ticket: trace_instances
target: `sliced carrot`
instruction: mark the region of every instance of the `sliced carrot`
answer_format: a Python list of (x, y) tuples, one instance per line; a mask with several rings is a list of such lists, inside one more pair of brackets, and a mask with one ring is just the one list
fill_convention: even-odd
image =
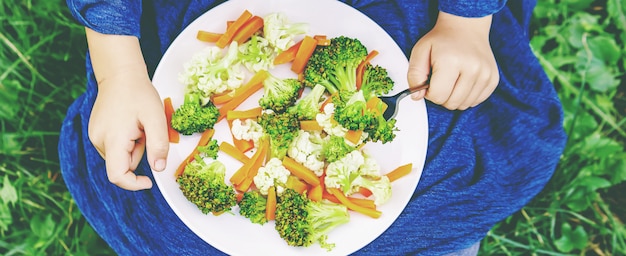
[(248, 175), (250, 171), (257, 162), (263, 162), (258, 160), (260, 158), (264, 159), (265, 153), (266, 148), (268, 147), (268, 143), (262, 142), (256, 152), (253, 154), (252, 158), (248, 161), (242, 166), (231, 176), (230, 181), (233, 184), (237, 185), (241, 183), (245, 180)]
[(232, 25), (227, 26), (227, 30), (225, 32), (216, 42), (216, 46), (223, 48), (230, 44), (232, 42), (233, 38), (238, 30), (244, 25), (246, 21), (252, 17), (252, 15), (248, 10), (244, 10), (244, 11), (235, 21)]
[(316, 35), (312, 38), (316, 39), (318, 47), (319, 46), (326, 46), (330, 45), (331, 41), (331, 40), (326, 37), (328, 36), (322, 35)]
[(372, 195), (372, 193), (369, 189), (362, 187), (360, 187), (358, 191), (360, 194), (367, 198), (368, 197)]
[(314, 38), (306, 35), (303, 39), (301, 44), (292, 63), (291, 69), (294, 73), (298, 74), (302, 73), (310, 57), (314, 51), (317, 46), (317, 42)]
[(265, 216), (267, 220), (274, 220), (275, 218), (276, 207), (277, 201), (276, 191), (274, 187), (275, 186), (271, 186), (268, 191), (267, 199), (266, 204), (266, 212)]
[(295, 44), (290, 47), (286, 50), (279, 53), (275, 58), (273, 62), (274, 65), (278, 65), (290, 62), (294, 60), (296, 56), (296, 54), (302, 42), (302, 39)]
[(363, 77), (367, 64), (377, 55), (378, 55), (378, 51), (374, 50), (372, 50), (366, 57), (358, 66), (357, 69), (356, 80), (356, 84), (357, 90), (361, 90), (360, 89), (362, 85)]
[(252, 35), (258, 31), (263, 28), (264, 22), (262, 18), (258, 16), (253, 16), (245, 22), (242, 26), (236, 33), (233, 38), (233, 41), (235, 41), (239, 44), (242, 44), (252, 37)]
[(348, 130), (345, 135), (345, 138), (352, 143), (356, 145), (360, 140), (363, 133), (363, 131), (361, 130)]
[(240, 191), (247, 191), (251, 186), (253, 182), (253, 178), (257, 175), (259, 168), (261, 168), (265, 162), (265, 158), (264, 156), (266, 155), (264, 151), (269, 151), (269, 144), (267, 143), (261, 143), (262, 147), (261, 145), (259, 149), (261, 151), (263, 151), (258, 154), (259, 156), (255, 159), (253, 155), (253, 158), (250, 162), (252, 163), (249, 169), (247, 169), (247, 173), (245, 179), (244, 177), (244, 181), (240, 183), (237, 187)]
[(396, 180), (409, 174), (412, 170), (412, 163), (410, 163), (398, 167), (392, 171), (386, 174), (386, 175), (389, 179), (392, 182)]
[(218, 95), (212, 97), (212, 101), (214, 104), (215, 105), (221, 105), (226, 103), (233, 99), (233, 94), (227, 93), (226, 94)]
[[(374, 200), (366, 199), (362, 198), (346, 197), (348, 200), (357, 205), (367, 208), (376, 210), (376, 205), (374, 204)], [(342, 204), (336, 197), (328, 192), (324, 192), (323, 191), (322, 198), (334, 203), (341, 204)]]
[(323, 127), (315, 120), (303, 120), (301, 121), (300, 122), (300, 128), (301, 130), (310, 131), (322, 131), (323, 129)]
[(221, 151), (243, 163), (249, 162), (250, 158), (233, 145), (228, 143), (229, 142), (221, 142), (219, 148)]
[(242, 198), (243, 200), (244, 193), (238, 192), (236, 192), (236, 199), (238, 203), (241, 202)]
[(220, 114), (219, 120), (223, 119), (226, 115), (228, 111), (233, 110), (237, 107), (253, 94), (263, 88), (263, 82), (269, 75), (268, 71), (262, 70), (254, 75), (245, 85), (239, 88), (235, 91), (235, 95), (233, 99), (221, 106), (219, 110)]
[(324, 185), (320, 184), (316, 186), (314, 186), (308, 191), (308, 195), (307, 195), (309, 199), (316, 202), (320, 202), (322, 199), (323, 190), (323, 186)]
[(349, 200), (339, 189), (335, 188), (327, 188), (327, 191), (334, 196), (344, 205), (350, 209), (352, 210), (371, 217), (374, 218), (379, 218), (381, 215), (383, 213), (377, 210), (365, 207), (357, 204)]
[(174, 143), (178, 143), (180, 139), (180, 135), (179, 132), (172, 128), (171, 123), (172, 116), (174, 112), (174, 110), (171, 99), (172, 98), (168, 97), (163, 100), (167, 125), (168, 127), (168, 134), (169, 142)]
[(327, 36), (326, 35), (322, 35), (318, 34), (319, 35), (314, 35), (313, 38), (317, 40), (320, 40), (327, 39)]
[(288, 188), (290, 188), (301, 194), (305, 193), (303, 192), (307, 190), (308, 190), (308, 185), (299, 178), (295, 176), (291, 175), (288, 178), (285, 186)]
[(292, 175), (302, 179), (305, 182), (313, 186), (316, 186), (321, 183), (319, 179), (312, 170), (299, 163), (289, 156), (285, 156), (282, 162), (286, 169), (290, 171)]
[(246, 110), (231, 110), (227, 112), (227, 116), (226, 119), (228, 120), (241, 119), (245, 120), (246, 119), (255, 119), (260, 116), (262, 112), (262, 108), (260, 107), (257, 107)]
[(214, 43), (218, 41), (218, 40), (222, 35), (223, 34), (211, 32), (200, 30), (199, 30), (196, 37), (199, 40), (205, 42)]

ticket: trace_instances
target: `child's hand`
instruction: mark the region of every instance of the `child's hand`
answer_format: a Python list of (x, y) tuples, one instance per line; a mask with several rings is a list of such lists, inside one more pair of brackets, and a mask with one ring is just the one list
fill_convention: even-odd
[(138, 38), (133, 36), (112, 35), (102, 34), (87, 28), (86, 33), (95, 76), (98, 82), (98, 94), (93, 107), (88, 128), (89, 138), (105, 161), (107, 174), (110, 181), (120, 187), (129, 190), (135, 190), (148, 189), (152, 187), (152, 182), (148, 177), (135, 175), (134, 171), (142, 158), (145, 150), (147, 153), (147, 159), (151, 168), (157, 171), (161, 171), (165, 169), (169, 144), (166, 119), (162, 102), (157, 92), (150, 81), (139, 43)]
[(99, 90), (89, 122), (89, 138), (106, 162), (106, 168), (109, 180), (120, 187), (129, 190), (138, 190), (152, 188), (152, 182), (148, 177), (135, 175), (134, 172), (147, 147), (147, 157), (151, 167), (156, 170), (160, 171), (164, 169), (169, 146), (166, 120), (161, 99), (148, 78), (146, 70), (139, 68), (139, 70), (130, 70), (102, 81), (99, 85)]
[(489, 43), (489, 33), (491, 22), (491, 16), (479, 18), (466, 18), (440, 12), (434, 28), (417, 42), (412, 50), (409, 63), (409, 68), (407, 76), (410, 87), (415, 87), (426, 83), (430, 74), (430, 85), (429, 89), (414, 93), (411, 97), (416, 100), (424, 97), (432, 102), (453, 110), (458, 109), (463, 110), (477, 105), (487, 99), (494, 91), (499, 81), (499, 74), (496, 62)]

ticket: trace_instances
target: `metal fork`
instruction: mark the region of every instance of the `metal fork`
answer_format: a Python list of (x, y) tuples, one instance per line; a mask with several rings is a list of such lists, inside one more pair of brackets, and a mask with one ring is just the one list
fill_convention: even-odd
[(387, 108), (383, 114), (384, 120), (389, 120), (395, 117), (398, 111), (398, 106), (401, 99), (415, 92), (423, 90), (428, 88), (430, 84), (426, 84), (420, 86), (406, 89), (394, 95), (390, 96), (383, 96), (379, 97), (383, 102), (387, 104)]

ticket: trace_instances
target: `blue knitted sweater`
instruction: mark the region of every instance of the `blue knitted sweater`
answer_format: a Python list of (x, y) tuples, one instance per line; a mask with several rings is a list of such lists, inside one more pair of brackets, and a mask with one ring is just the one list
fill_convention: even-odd
[[(535, 2), (522, 0), (498, 1), (443, 0), (439, 1), (392, 0), (388, 1), (363, 0), (345, 2), (364, 13), (383, 27), (398, 44), (407, 56), (417, 40), (432, 28), (438, 10), (467, 17), (477, 17), (494, 14), (490, 40), (499, 67), (501, 80), (495, 92), (487, 101), (466, 111), (450, 111), (427, 101), (429, 142), (426, 161), (422, 176), (412, 198), (404, 211), (389, 229), (374, 241), (355, 254), (360, 255), (438, 255), (466, 248), (482, 239), (493, 225), (520, 209), (540, 191), (551, 177), (566, 141), (562, 125), (562, 109), (554, 89), (529, 47), (528, 22)], [(107, 180), (104, 162), (87, 137), (88, 122), (97, 91), (96, 82), (90, 62), (87, 57), (87, 90), (70, 107), (62, 127), (59, 148), (63, 177), (80, 210), (99, 235), (120, 255), (212, 255), (221, 253), (190, 231), (169, 207), (158, 188), (136, 192), (120, 189)], [(145, 1), (133, 0), (89, 1), (67, 0), (68, 5), (78, 22), (101, 33), (132, 35), (139, 37), (146, 62), (151, 73), (170, 43), (183, 28), (204, 12), (217, 5), (221, 1)], [(145, 159), (138, 168), (137, 173), (153, 177)]]

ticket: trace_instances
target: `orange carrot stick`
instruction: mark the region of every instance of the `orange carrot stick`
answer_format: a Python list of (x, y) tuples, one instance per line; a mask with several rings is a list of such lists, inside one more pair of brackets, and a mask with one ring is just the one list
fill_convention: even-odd
[(257, 107), (246, 110), (231, 110), (227, 112), (227, 116), (226, 119), (228, 120), (241, 119), (255, 119), (260, 116), (262, 112), (262, 108), (260, 107)]
[(229, 101), (220, 107), (222, 108), (219, 109), (220, 115), (219, 120), (223, 119), (226, 115), (228, 111), (233, 110), (237, 107), (258, 90), (262, 89), (263, 85), (263, 81), (268, 77), (269, 73), (265, 70), (261, 70), (254, 75), (246, 84), (235, 91), (235, 95), (232, 100)]
[(237, 185), (243, 182), (246, 178), (247, 177), (250, 170), (255, 164), (255, 162), (263, 162), (258, 160), (263, 156), (263, 160), (264, 159), (266, 147), (268, 147), (266, 142), (262, 142), (256, 152), (253, 154), (252, 158), (248, 161), (242, 166), (231, 176), (230, 181), (233, 184)]
[[(374, 204), (374, 200), (367, 199), (361, 198), (350, 197), (346, 197), (348, 200), (357, 205), (367, 208), (376, 210), (376, 205)], [(322, 197), (322, 198), (337, 204), (342, 204), (336, 197), (328, 192), (323, 192)]]
[(287, 156), (284, 157), (282, 162), (286, 169), (288, 169), (291, 173), (293, 175), (300, 178), (310, 185), (315, 186), (319, 185), (320, 181), (313, 171), (301, 164), (294, 160), (293, 158)]
[(304, 120), (300, 121), (300, 128), (301, 130), (310, 131), (322, 131), (323, 129), (316, 120)]
[(371, 217), (374, 218), (378, 218), (381, 216), (382, 212), (359, 205), (349, 200), (339, 189), (335, 188), (327, 188), (327, 191), (334, 196), (344, 205), (350, 209), (352, 210)]
[(172, 116), (174, 112), (174, 110), (171, 99), (172, 98), (168, 97), (164, 99), (164, 107), (168, 129), (168, 134), (169, 142), (174, 143), (178, 143), (180, 139), (180, 134), (176, 130), (172, 128), (171, 123)]
[(308, 185), (299, 178), (295, 176), (291, 175), (288, 178), (285, 186), (288, 188), (290, 188), (301, 194), (302, 194), (308, 189)]
[(226, 103), (233, 99), (234, 96), (233, 95), (229, 93), (224, 93), (226, 94), (218, 95), (212, 97), (212, 101), (214, 104), (215, 105), (221, 105)]
[(389, 179), (391, 182), (396, 180), (409, 174), (412, 170), (412, 163), (410, 163), (398, 167), (392, 171), (386, 174), (386, 175)]
[(223, 34), (211, 32), (200, 30), (199, 30), (196, 37), (199, 40), (205, 42), (214, 43), (218, 41), (218, 40), (222, 35)]
[(236, 33), (233, 38), (233, 41), (235, 41), (239, 44), (242, 44), (252, 37), (252, 35), (258, 31), (263, 28), (264, 22), (262, 18), (258, 16), (253, 16), (245, 22), (242, 26)]
[(257, 175), (258, 171), (263, 165), (265, 161), (265, 152), (262, 151), (269, 151), (268, 149), (270, 144), (262, 142), (260, 147), (259, 150), (263, 152), (258, 154), (259, 156), (255, 159), (253, 155), (253, 159), (250, 162), (252, 163), (249, 169), (247, 169), (247, 173), (245, 177), (243, 182), (240, 183), (237, 187), (237, 189), (243, 192), (243, 191), (247, 191), (251, 186), (253, 182), (253, 178)]
[(307, 195), (309, 199), (316, 202), (320, 202), (322, 200), (323, 188), (322, 184), (318, 184), (320, 185), (314, 186), (308, 191), (308, 195)]
[(221, 142), (219, 149), (223, 152), (224, 152), (230, 156), (243, 163), (249, 162), (250, 158), (243, 153), (234, 146), (233, 145), (226, 142)]
[(268, 191), (267, 199), (266, 204), (266, 214), (265, 216), (267, 220), (273, 220), (275, 219), (275, 215), (277, 200), (276, 191), (274, 187), (275, 186), (271, 186)]
[(225, 32), (216, 42), (216, 46), (223, 48), (230, 44), (232, 42), (233, 38), (238, 30), (244, 25), (246, 21), (252, 17), (252, 15), (248, 10), (244, 10), (244, 11), (235, 21), (232, 25), (228, 26), (226, 31)]
[(357, 90), (360, 90), (362, 84), (364, 72), (367, 65), (377, 54), (378, 56), (378, 51), (374, 50), (372, 50), (366, 57), (358, 66), (357, 69), (356, 80), (356, 84)]
[(358, 191), (361, 194), (365, 197), (367, 198), (368, 197), (372, 195), (372, 193), (369, 189), (362, 187), (360, 187)]
[(361, 130), (348, 130), (345, 135), (345, 138), (349, 141), (354, 144), (356, 144), (360, 141), (363, 131)]
[(296, 56), (296, 54), (302, 42), (302, 40), (300, 40), (300, 41), (290, 47), (286, 50), (278, 54), (275, 58), (273, 62), (274, 65), (278, 65), (290, 62), (294, 60)]
[(309, 36), (305, 36), (303, 39), (301, 44), (292, 63), (291, 69), (294, 73), (298, 74), (302, 73), (310, 57), (313, 53), (317, 45), (317, 40)]

